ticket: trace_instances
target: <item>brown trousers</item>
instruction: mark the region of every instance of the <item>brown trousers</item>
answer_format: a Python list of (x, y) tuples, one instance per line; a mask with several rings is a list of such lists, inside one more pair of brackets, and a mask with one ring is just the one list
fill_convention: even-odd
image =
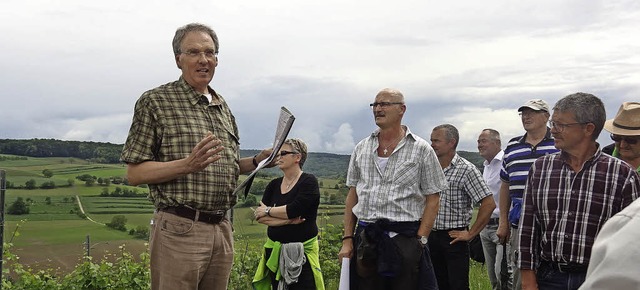
[(173, 290), (177, 289), (220, 290), (227, 289), (228, 282), (233, 262), (233, 239), (231, 223), (226, 219), (218, 224), (210, 224), (198, 222), (158, 210), (154, 215), (150, 235), (151, 280), (153, 290)]

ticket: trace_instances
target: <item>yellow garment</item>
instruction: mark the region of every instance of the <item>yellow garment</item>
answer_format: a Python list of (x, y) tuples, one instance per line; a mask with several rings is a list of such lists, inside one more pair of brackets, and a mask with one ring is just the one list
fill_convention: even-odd
[[(281, 243), (268, 238), (263, 248), (270, 248), (272, 251), (268, 259), (265, 259), (265, 254), (263, 253), (252, 282), (253, 288), (257, 290), (271, 290), (271, 280), (269, 276), (269, 271), (276, 273), (276, 280), (280, 281), (281, 277), (278, 265), (281, 247)], [(313, 274), (317, 290), (324, 290), (324, 284), (319, 261), (319, 247), (317, 237), (314, 237), (302, 243), (304, 247), (304, 252), (307, 256), (307, 260), (311, 267)]]

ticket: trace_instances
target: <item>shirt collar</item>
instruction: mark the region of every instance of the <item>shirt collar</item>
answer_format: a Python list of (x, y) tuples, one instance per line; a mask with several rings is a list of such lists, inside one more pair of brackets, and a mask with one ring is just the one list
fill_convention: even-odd
[(486, 166), (487, 166), (495, 162), (499, 162), (501, 165), (504, 154), (504, 151), (502, 150), (500, 150), (494, 157), (491, 161), (492, 162), (489, 162), (486, 160), (483, 161), (483, 165)]
[[(405, 125), (402, 125), (402, 127), (405, 131), (405, 134), (403, 138), (406, 137), (410, 136), (411, 138), (415, 140), (416, 139), (414, 134), (410, 131), (409, 127)], [(373, 133), (372, 131), (371, 137), (375, 137), (376, 138), (379, 136), (380, 132), (380, 128), (377, 128)]]
[[(185, 79), (181, 76), (180, 75), (179, 82), (178, 80), (179, 85), (183, 90), (183, 91), (189, 95), (189, 100), (194, 106), (203, 101), (203, 94), (200, 93), (195, 91), (193, 87), (187, 83)], [(207, 86), (208, 91), (211, 93), (213, 99), (215, 100), (217, 93), (209, 86)]]
[[(594, 154), (588, 159), (587, 159), (583, 165), (583, 169), (588, 165), (589, 165), (595, 160), (596, 160), (601, 157), (603, 153), (604, 154), (601, 150), (600, 144), (596, 142), (597, 149), (596, 150)], [(565, 151), (561, 150), (559, 155), (561, 160), (562, 160), (565, 164), (567, 159), (567, 154)]]
[[(551, 132), (549, 127), (548, 126), (545, 135), (545, 136), (541, 142), (547, 140), (552, 140)], [(526, 133), (517, 141), (520, 143), (524, 143), (526, 142), (526, 138), (528, 133)]]

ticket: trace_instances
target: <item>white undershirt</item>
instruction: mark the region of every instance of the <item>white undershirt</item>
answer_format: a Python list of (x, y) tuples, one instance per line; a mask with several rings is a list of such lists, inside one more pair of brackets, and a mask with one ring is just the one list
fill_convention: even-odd
[(388, 161), (388, 157), (378, 157), (378, 160), (377, 160), (379, 168), (380, 168), (381, 172), (384, 172), (385, 169)]
[[(378, 155), (377, 163), (378, 161), (378, 165), (382, 173), (385, 169), (388, 162), (389, 157), (379, 157)], [(395, 236), (399, 233), (396, 232), (390, 231), (388, 233), (389, 237), (393, 238)]]

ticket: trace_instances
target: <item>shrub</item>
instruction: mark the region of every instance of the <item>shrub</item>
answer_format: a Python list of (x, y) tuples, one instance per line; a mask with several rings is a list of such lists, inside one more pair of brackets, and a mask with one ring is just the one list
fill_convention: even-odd
[(114, 229), (122, 231), (126, 231), (126, 226), (127, 218), (123, 215), (114, 215), (111, 222), (106, 224), (106, 226)]
[(18, 197), (7, 209), (7, 213), (13, 215), (17, 215), (28, 214), (30, 211), (28, 206), (25, 202), (22, 197)]

